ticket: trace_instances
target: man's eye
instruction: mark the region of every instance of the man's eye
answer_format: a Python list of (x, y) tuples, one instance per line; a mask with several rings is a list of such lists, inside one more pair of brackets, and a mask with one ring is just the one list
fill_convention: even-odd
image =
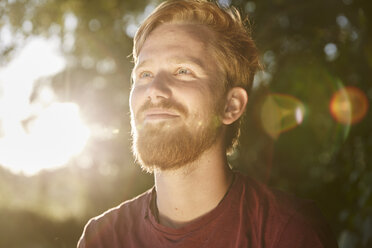
[(186, 75), (192, 74), (193, 73), (189, 70), (184, 68), (180, 68), (179, 70), (178, 68), (177, 74)]
[(153, 75), (149, 72), (145, 71), (146, 72), (141, 72), (139, 76), (141, 78), (145, 78), (150, 77)]

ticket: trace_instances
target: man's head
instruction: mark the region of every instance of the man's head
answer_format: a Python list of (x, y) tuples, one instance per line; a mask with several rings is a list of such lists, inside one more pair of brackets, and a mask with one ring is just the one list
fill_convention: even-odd
[[(171, 33), (179, 37), (185, 37), (184, 41), (178, 38), (177, 42), (168, 46), (175, 46), (187, 42), (199, 42), (198, 49), (204, 48), (191, 59), (195, 66), (204, 62), (202, 69), (206, 73), (214, 73), (208, 77), (208, 89), (214, 93), (214, 101), (205, 103), (211, 105), (214, 112), (210, 119), (205, 121), (209, 131), (204, 130), (204, 133), (216, 132), (219, 122), (217, 117), (223, 110), (226, 97), (233, 88), (240, 88), (248, 92), (251, 87), (254, 74), (258, 67), (258, 57), (256, 48), (236, 9), (223, 9), (215, 3), (199, 0), (165, 1), (144, 21), (135, 36), (133, 53), (135, 65), (133, 76), (134, 81), (138, 80), (138, 69), (152, 62), (143, 62), (161, 54), (152, 52), (156, 49), (168, 49), (164, 46), (157, 47), (157, 43), (167, 43), (162, 38), (172, 39)], [(224, 141), (227, 152), (231, 151), (236, 144), (239, 133), (240, 120), (236, 120), (228, 125)], [(215, 137), (211, 137), (205, 146), (208, 147)], [(135, 120), (135, 112), (132, 108), (132, 124)], [(138, 130), (138, 125), (134, 124), (133, 128)], [(177, 29), (186, 30), (182, 34)], [(131, 95), (133, 100), (133, 92), (136, 92), (134, 87)], [(203, 62), (202, 56), (208, 56)], [(195, 49), (189, 46), (190, 52)], [(161, 80), (168, 80), (164, 76)], [(186, 41), (188, 36), (191, 40)], [(188, 73), (187, 69), (183, 73)], [(136, 134), (134, 138), (136, 144)]]

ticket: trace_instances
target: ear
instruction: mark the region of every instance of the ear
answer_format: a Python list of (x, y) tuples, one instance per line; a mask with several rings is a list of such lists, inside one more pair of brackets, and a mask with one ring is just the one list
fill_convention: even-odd
[(226, 98), (226, 102), (222, 118), (222, 123), (226, 125), (228, 125), (232, 123), (241, 117), (244, 112), (246, 106), (248, 101), (248, 95), (245, 89), (244, 89), (240, 87), (232, 87), (227, 94)]

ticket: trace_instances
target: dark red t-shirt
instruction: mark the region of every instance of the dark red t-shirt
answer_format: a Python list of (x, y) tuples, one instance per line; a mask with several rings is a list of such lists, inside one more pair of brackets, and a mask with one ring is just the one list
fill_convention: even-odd
[(135, 198), (120, 205), (89, 221), (78, 244), (78, 248), (91, 248), (158, 247), (166, 247), (193, 248), (197, 247), (220, 248), (240, 247), (259, 248), (337, 248), (337, 243), (332, 234), (322, 215), (313, 202), (297, 199), (282, 192), (273, 190), (264, 185), (237, 173), (234, 182), (226, 196), (214, 210), (181, 228), (175, 229), (163, 226), (156, 221), (151, 209), (151, 203), (155, 192), (154, 188)]

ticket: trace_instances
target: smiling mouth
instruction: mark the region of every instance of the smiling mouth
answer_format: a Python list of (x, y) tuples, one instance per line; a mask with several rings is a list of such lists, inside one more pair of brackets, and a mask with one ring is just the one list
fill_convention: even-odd
[(155, 110), (157, 109), (153, 110), (145, 111), (144, 116), (144, 120), (147, 121), (157, 121), (174, 119), (180, 117), (178, 114), (168, 111), (160, 110)]
[(177, 118), (180, 117), (176, 115), (164, 114), (149, 114), (151, 115), (146, 115), (145, 118), (146, 122), (148, 120), (164, 120)]

